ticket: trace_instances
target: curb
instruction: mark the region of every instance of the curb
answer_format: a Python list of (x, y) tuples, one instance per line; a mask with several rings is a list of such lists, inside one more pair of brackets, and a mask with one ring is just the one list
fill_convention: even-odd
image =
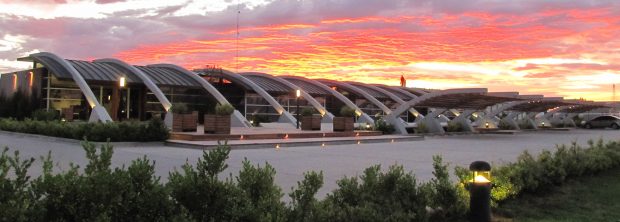
[[(68, 143), (75, 144), (80, 144), (84, 141), (74, 139), (57, 137), (35, 134), (21, 133), (17, 132), (5, 131), (0, 130), (0, 135), (7, 135), (12, 136), (34, 138), (39, 139), (43, 141)], [(158, 146), (164, 145), (164, 142), (110, 142), (110, 144), (116, 147), (145, 147), (157, 145)], [(95, 144), (98, 146), (108, 143), (106, 142), (98, 142), (88, 141)]]
[[(358, 144), (381, 143), (403, 142), (414, 141), (420, 141), (425, 139), (424, 136), (409, 136), (411, 137), (389, 138), (381, 138), (359, 139), (334, 140), (328, 141), (314, 141), (292, 142), (280, 142), (282, 143), (274, 142), (259, 143), (249, 144), (228, 144), (233, 150), (238, 149), (255, 149), (276, 148), (277, 145), (280, 148), (290, 147), (311, 146), (324, 146), (343, 145)], [(206, 145), (192, 144), (173, 141), (166, 141), (164, 145), (172, 147), (186, 148), (195, 149), (207, 150), (216, 148), (218, 145)]]

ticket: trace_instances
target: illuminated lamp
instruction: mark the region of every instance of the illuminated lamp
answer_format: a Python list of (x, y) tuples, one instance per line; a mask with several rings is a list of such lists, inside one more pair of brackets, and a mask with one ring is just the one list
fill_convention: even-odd
[(16, 92), (17, 89), (17, 86), (18, 78), (17, 74), (13, 74), (13, 88)]
[(369, 130), (371, 126), (370, 125), (369, 123), (366, 123), (366, 129)]
[(485, 128), (489, 128), (489, 123), (487, 121), (485, 124)]
[(33, 72), (29, 72), (29, 87), (32, 88), (33, 84), (34, 75)]
[(120, 77), (119, 81), (119, 85), (121, 88), (126, 86), (126, 78), (124, 77)]
[(490, 204), (492, 183), (491, 182), (491, 167), (489, 163), (484, 161), (475, 161), (471, 163), (469, 168), (472, 172), (473, 179), (471, 181), (468, 188), (470, 193), (470, 217), (471, 221), (490, 222), (492, 218), (491, 217), (491, 211)]
[(298, 88), (296, 91), (296, 129), (299, 129), (300, 127), (300, 119), (299, 114), (300, 116), (299, 109), (299, 99), (301, 95), (301, 92)]

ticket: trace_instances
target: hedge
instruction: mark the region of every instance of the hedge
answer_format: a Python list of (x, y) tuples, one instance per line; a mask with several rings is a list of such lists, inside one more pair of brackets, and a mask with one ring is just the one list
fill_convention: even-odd
[[(463, 185), (472, 178), (466, 169), (460, 167), (454, 168), (461, 182), (451, 182), (448, 167), (439, 156), (433, 157), (433, 179), (424, 183), (418, 182), (412, 172), (406, 172), (402, 166), (391, 166), (385, 171), (378, 165), (367, 168), (360, 176), (342, 178), (337, 181), (338, 187), (319, 200), (315, 196), (323, 184), (323, 172), (309, 172), (289, 191), (290, 202), (283, 202), (284, 191), (275, 184), (276, 170), (269, 164), (255, 165), (246, 160), (237, 176), (222, 176), (231, 148), (224, 143), (214, 150), (204, 152), (195, 165), (187, 163), (180, 169), (170, 173), (168, 182), (161, 182), (159, 177), (154, 176), (155, 163), (145, 157), (135, 160), (127, 167), (111, 167), (112, 145), (104, 144), (98, 150), (92, 143), (84, 142), (83, 146), (89, 161), (83, 171), (76, 165), (65, 171), (55, 173), (51, 170), (55, 164), (49, 156), (42, 158), (43, 174), (35, 178), (30, 178), (28, 171), (35, 159), (22, 159), (17, 151), (11, 156), (6, 148), (0, 156), (0, 221), (457, 221), (466, 219), (468, 204), (468, 194)], [(496, 184), (492, 194), (495, 205), (526, 192), (540, 193), (563, 183), (568, 179), (620, 166), (620, 142), (590, 142), (588, 148), (581, 148), (575, 142), (569, 146), (559, 146), (555, 152), (546, 151), (535, 157), (526, 152), (514, 163), (494, 167), (492, 180)]]
[(160, 119), (153, 119), (147, 122), (127, 121), (123, 122), (93, 123), (82, 123), (54, 121), (43, 121), (27, 119), (21, 121), (13, 119), (8, 119), (0, 118), (0, 130), (7, 131), (42, 135), (82, 140), (86, 138), (91, 141), (104, 142), (108, 140), (116, 142), (121, 141), (163, 141), (167, 139), (169, 135), (168, 129)]

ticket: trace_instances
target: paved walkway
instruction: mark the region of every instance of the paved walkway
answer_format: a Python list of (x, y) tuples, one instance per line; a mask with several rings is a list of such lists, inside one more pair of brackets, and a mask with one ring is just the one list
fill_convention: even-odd
[[(574, 140), (583, 145), (590, 139), (620, 139), (620, 131), (608, 130), (582, 130), (578, 129), (566, 132), (558, 131), (547, 131), (527, 132), (510, 135), (469, 135), (428, 137), (423, 141), (392, 143), (360, 144), (319, 147), (298, 147), (275, 149), (232, 150), (229, 161), (229, 168), (224, 175), (239, 171), (244, 157), (254, 163), (263, 165), (267, 161), (277, 169), (277, 183), (281, 185), (285, 194), (301, 179), (304, 172), (312, 170), (324, 172), (325, 186), (319, 193), (323, 195), (336, 187), (336, 181), (346, 175), (351, 176), (358, 175), (365, 168), (374, 164), (380, 164), (386, 167), (393, 164), (402, 164), (408, 170), (412, 170), (420, 180), (429, 180), (432, 176), (432, 155), (442, 155), (446, 161), (456, 165), (466, 166), (474, 160), (485, 160), (493, 162), (513, 161), (526, 149), (536, 154), (543, 149), (552, 149), (557, 144), (567, 144)], [(199, 150), (169, 147), (164, 146), (159, 143), (135, 145), (121, 144), (116, 147), (113, 162), (116, 166), (127, 165), (134, 159), (144, 156), (156, 161), (156, 173), (165, 180), (169, 171), (182, 165), (187, 160), (193, 164), (203, 152)], [(70, 161), (82, 165), (86, 163), (82, 148), (74, 143), (29, 136), (18, 136), (0, 132), (0, 146), (6, 145), (21, 152), (23, 156), (38, 157), (52, 151), (53, 159), (59, 162), (57, 169), (66, 169)], [(40, 173), (40, 160), (32, 169), (33, 174)]]

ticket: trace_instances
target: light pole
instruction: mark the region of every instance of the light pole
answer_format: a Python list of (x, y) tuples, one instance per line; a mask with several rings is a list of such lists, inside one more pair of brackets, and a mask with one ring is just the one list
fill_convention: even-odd
[(300, 115), (299, 110), (299, 99), (301, 95), (300, 91), (298, 88), (296, 91), (296, 128), (298, 129), (300, 128), (299, 113)]

